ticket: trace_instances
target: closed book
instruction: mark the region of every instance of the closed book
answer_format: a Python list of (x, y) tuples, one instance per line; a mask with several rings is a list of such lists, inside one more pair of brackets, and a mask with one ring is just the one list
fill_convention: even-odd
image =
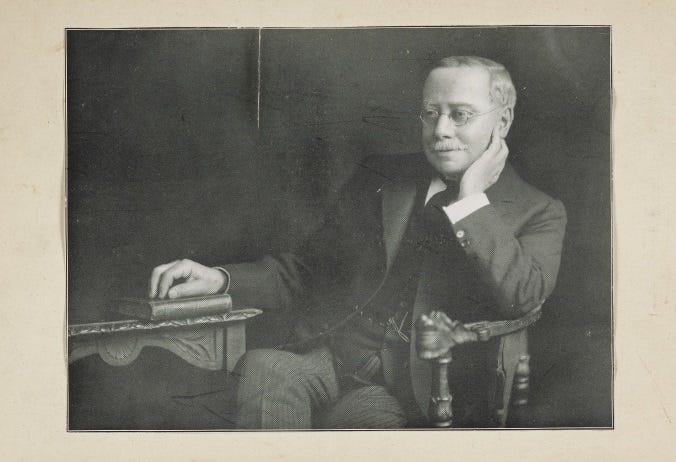
[(197, 317), (224, 313), (232, 310), (232, 300), (230, 294), (220, 294), (218, 295), (203, 296), (169, 299), (158, 299), (124, 298), (115, 301), (116, 311), (123, 314), (132, 316), (137, 319), (151, 321), (161, 321)]

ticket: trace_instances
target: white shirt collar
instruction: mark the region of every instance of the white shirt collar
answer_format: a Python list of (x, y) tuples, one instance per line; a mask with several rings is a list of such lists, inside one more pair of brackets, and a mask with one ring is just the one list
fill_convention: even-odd
[(438, 193), (447, 189), (446, 184), (438, 176), (434, 176), (430, 183), (425, 200), (426, 205), (431, 198), (431, 197)]

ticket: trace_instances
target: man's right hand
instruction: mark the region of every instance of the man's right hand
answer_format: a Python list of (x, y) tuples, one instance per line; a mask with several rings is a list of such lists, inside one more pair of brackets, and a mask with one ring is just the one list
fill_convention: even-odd
[(184, 259), (161, 265), (154, 268), (151, 275), (149, 287), (149, 298), (175, 298), (191, 296), (210, 295), (218, 293), (226, 284), (226, 276), (222, 271), (202, 265), (188, 259)]

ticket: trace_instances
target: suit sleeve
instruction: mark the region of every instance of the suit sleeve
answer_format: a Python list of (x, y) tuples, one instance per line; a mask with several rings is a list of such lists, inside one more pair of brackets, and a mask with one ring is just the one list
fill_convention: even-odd
[(567, 219), (565, 209), (561, 202), (550, 199), (529, 217), (517, 233), (505, 224), (492, 204), (484, 206), (454, 224), (453, 228), (457, 239), (473, 263), (480, 278), (489, 288), (498, 305), (499, 313), (508, 318), (518, 317), (538, 306), (550, 295), (555, 285), (560, 263), (562, 246)]
[(230, 287), (229, 292), (238, 303), (251, 305), (264, 310), (290, 310), (303, 303), (318, 284), (326, 280), (335, 280), (338, 276), (330, 271), (339, 268), (344, 256), (340, 251), (340, 244), (350, 237), (345, 231), (346, 217), (352, 213), (358, 191), (362, 191), (369, 179), (367, 175), (356, 175), (347, 182), (338, 198), (324, 218), (320, 226), (295, 248), (289, 252), (265, 256), (261, 259), (253, 262), (223, 265), (230, 275)]
[(230, 287), (229, 292), (236, 301), (265, 310), (289, 310), (303, 295), (309, 282), (310, 272), (300, 257), (289, 252), (277, 255), (268, 255), (257, 261), (237, 264), (224, 265), (230, 275)]
[(322, 273), (322, 269), (337, 267), (338, 258), (334, 247), (326, 243), (337, 243), (339, 239), (337, 222), (339, 218), (333, 210), (324, 220), (321, 226), (303, 242), (290, 252), (267, 255), (257, 261), (222, 266), (230, 273), (230, 287), (229, 292), (238, 303), (247, 304), (263, 310), (278, 310), (289, 311), (304, 302), (319, 279), (327, 275)]

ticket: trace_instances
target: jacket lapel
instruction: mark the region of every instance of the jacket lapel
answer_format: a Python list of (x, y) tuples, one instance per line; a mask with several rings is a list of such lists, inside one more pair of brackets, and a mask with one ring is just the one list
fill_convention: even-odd
[[(388, 273), (398, 252), (406, 228), (413, 210), (416, 193), (416, 180), (420, 176), (412, 175), (406, 179), (402, 177), (390, 179), (383, 184), (382, 190), (383, 240), (386, 252), (386, 274)], [(507, 215), (510, 211), (510, 204), (514, 203), (515, 187), (519, 181), (518, 176), (509, 163), (507, 163), (497, 182), (486, 191), (489, 200), (501, 215)]]
[(406, 228), (413, 210), (416, 194), (416, 182), (412, 179), (399, 179), (397, 180), (389, 180), (383, 185), (382, 198), (383, 234), (383, 239), (386, 255), (386, 275), (389, 273), (400, 246)]
[(517, 174), (509, 163), (506, 163), (504, 168), (497, 182), (490, 187), (485, 192), (490, 202), (501, 216), (509, 214), (512, 210), (512, 205), (515, 201), (518, 186), (521, 181)]

